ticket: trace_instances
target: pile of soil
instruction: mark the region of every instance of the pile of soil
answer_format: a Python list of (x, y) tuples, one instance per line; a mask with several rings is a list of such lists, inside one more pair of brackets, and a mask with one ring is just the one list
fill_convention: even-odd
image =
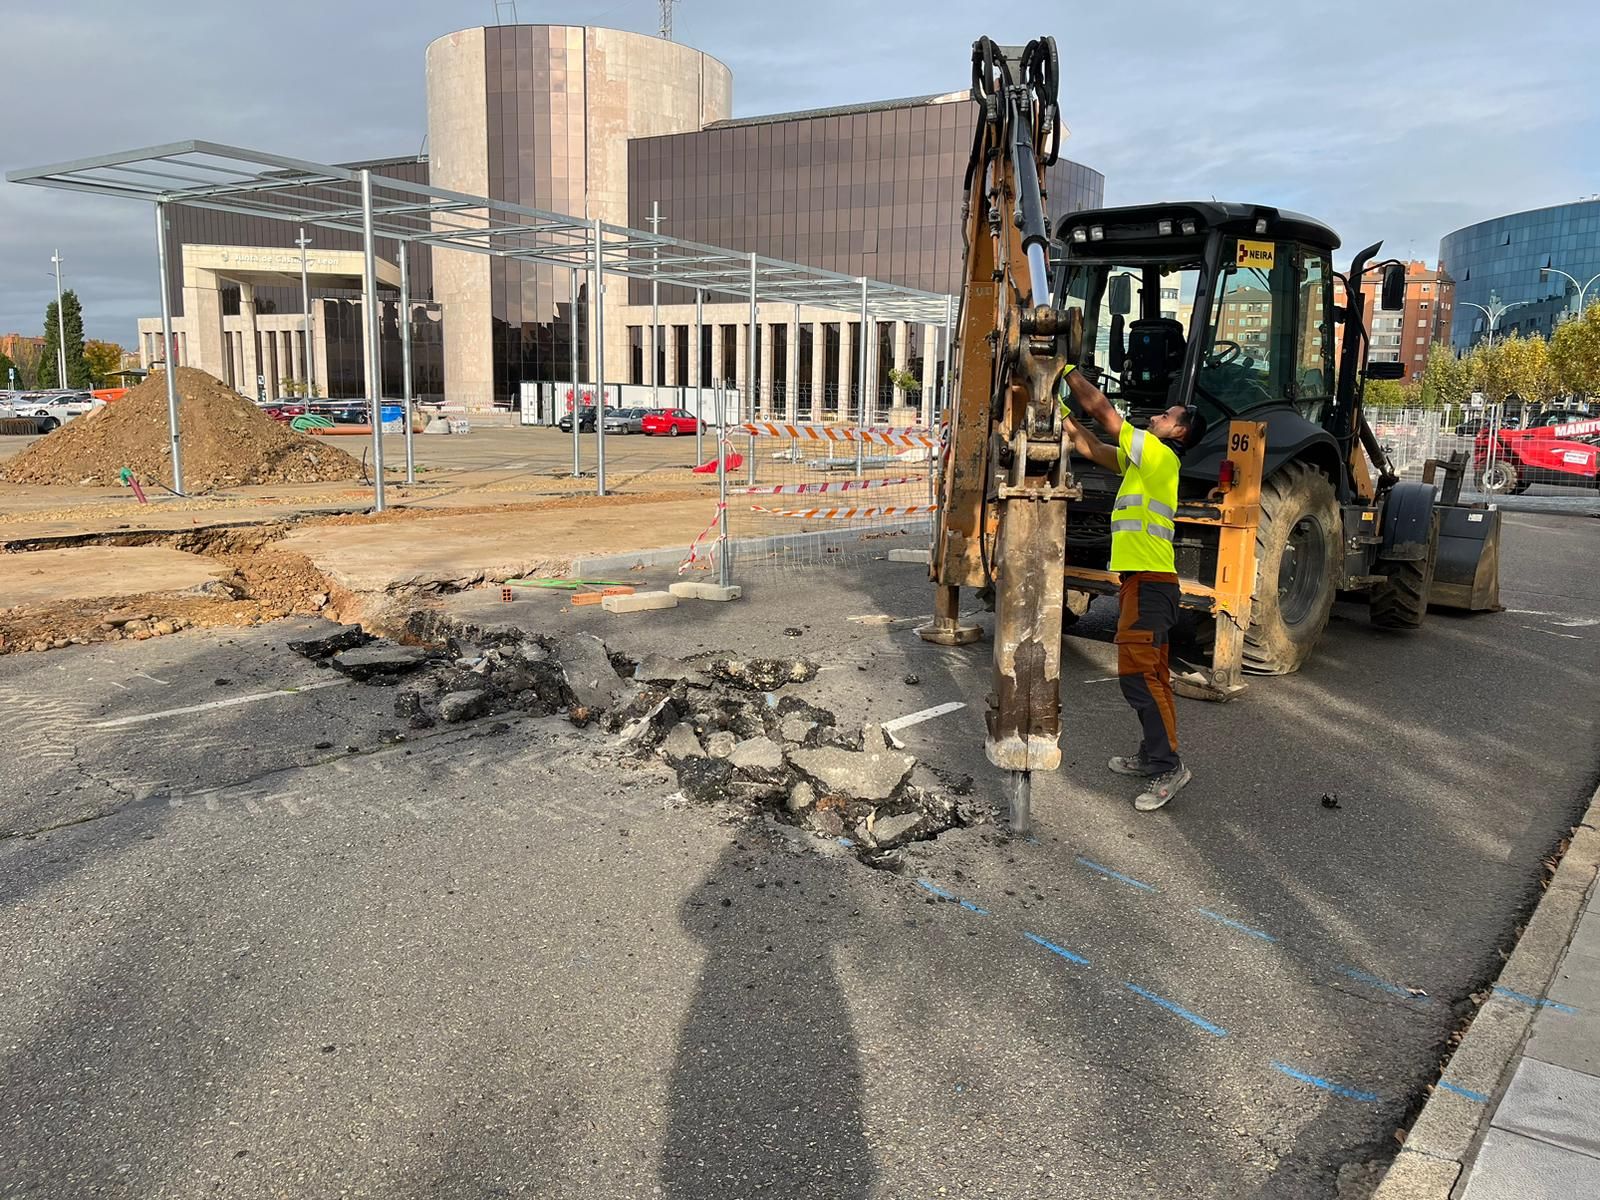
[[(240, 485), (318, 483), (354, 479), (360, 472), (360, 462), (340, 448), (276, 422), (216, 378), (200, 370), (180, 367), (177, 374), (185, 492), (193, 493)], [(61, 426), (0, 467), (0, 480), (17, 484), (115, 485), (122, 467), (130, 468), (138, 479), (172, 485), (165, 374), (154, 373), (116, 402)]]

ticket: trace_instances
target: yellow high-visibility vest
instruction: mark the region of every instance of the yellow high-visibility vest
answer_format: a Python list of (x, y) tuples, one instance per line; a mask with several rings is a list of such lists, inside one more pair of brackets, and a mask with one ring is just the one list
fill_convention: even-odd
[(1141, 571), (1175, 573), (1174, 537), (1180, 460), (1173, 450), (1154, 436), (1124, 420), (1118, 438), (1118, 463), (1123, 476), (1111, 515), (1112, 547), (1110, 570), (1118, 572)]

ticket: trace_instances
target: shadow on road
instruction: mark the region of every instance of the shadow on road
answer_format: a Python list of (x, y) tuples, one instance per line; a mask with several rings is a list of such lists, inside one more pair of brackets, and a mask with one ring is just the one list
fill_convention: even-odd
[(684, 1200), (713, 1200), (762, 1194), (851, 1200), (871, 1194), (875, 1168), (863, 1128), (865, 1077), (845, 996), (833, 966), (832, 941), (861, 931), (845, 916), (849, 902), (839, 898), (841, 921), (818, 920), (814, 935), (800, 941), (774, 932), (788, 903), (781, 885), (754, 891), (743, 886), (733, 898), (725, 881), (741, 873), (740, 850), (731, 845), (680, 913), (684, 927), (708, 952), (678, 1043), (669, 1085), (669, 1109), (660, 1170), (663, 1195)]

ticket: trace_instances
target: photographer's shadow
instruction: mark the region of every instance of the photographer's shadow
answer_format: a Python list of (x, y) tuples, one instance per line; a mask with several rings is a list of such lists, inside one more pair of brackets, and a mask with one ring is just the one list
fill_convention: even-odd
[[(844, 880), (833, 887), (839, 896), (823, 907), (812, 896), (802, 902), (793, 885), (776, 887), (783, 863), (748, 874), (738, 848), (729, 846), (710, 875), (684, 905), (681, 916), (685, 928), (709, 949), (679, 1042), (669, 1086), (669, 1125), (664, 1141), (661, 1175), (664, 1194), (684, 1200), (715, 1200), (756, 1195), (851, 1200), (871, 1194), (875, 1166), (863, 1130), (864, 1076), (844, 995), (832, 968), (833, 937), (860, 933)], [(803, 922), (788, 910), (792, 902), (823, 914), (823, 920)]]

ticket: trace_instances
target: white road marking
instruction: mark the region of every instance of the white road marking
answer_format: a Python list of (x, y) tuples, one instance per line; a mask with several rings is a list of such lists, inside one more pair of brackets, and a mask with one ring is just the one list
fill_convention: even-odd
[(1534, 626), (1523, 625), (1519, 627), (1532, 631), (1546, 633), (1547, 635), (1571, 639), (1572, 640), (1584, 640), (1581, 636), (1572, 634), (1563, 633)]
[(218, 700), (201, 704), (118, 718), (93, 724), (88, 727), (95, 729), (105, 729), (125, 727), (155, 721), (168, 717), (239, 705), (277, 697), (294, 695), (318, 689), (344, 685), (350, 683), (349, 679), (342, 678), (310, 683), (296, 688), (288, 688)]
[(897, 731), (966, 707), (963, 702), (948, 702), (900, 717), (884, 723), (881, 727), (895, 748), (903, 748), (904, 743), (895, 735)]
[(153, 676), (141, 671), (134, 671), (135, 675), (145, 678), (164, 686), (170, 686), (170, 682)]
[(1088, 684), (1117, 680), (1119, 676), (1110, 676), (1108, 677), (1101, 677), (1084, 680), (1083, 683)]

